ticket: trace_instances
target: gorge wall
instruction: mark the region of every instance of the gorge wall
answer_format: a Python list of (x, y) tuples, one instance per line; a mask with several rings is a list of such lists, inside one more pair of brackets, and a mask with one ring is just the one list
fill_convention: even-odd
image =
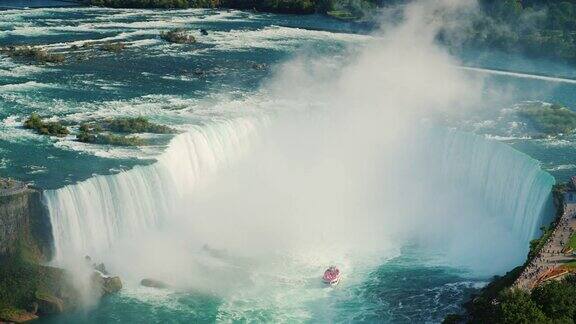
[(49, 218), (41, 201), (41, 193), (37, 190), (23, 186), (17, 190), (0, 192), (0, 257), (10, 255), (17, 253), (20, 246), (24, 244), (31, 249), (35, 256), (43, 260), (49, 259), (51, 255), (52, 245), (52, 231)]

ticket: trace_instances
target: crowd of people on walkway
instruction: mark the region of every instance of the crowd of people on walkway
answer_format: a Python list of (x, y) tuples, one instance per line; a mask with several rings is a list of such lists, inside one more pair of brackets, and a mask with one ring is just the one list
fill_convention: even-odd
[(564, 246), (569, 242), (570, 238), (574, 232), (574, 227), (570, 224), (573, 222), (574, 218), (574, 214), (570, 214), (569, 217), (563, 218), (558, 226), (559, 229), (560, 227), (560, 242), (561, 246)]
[(531, 289), (543, 279), (547, 273), (557, 267), (567, 259), (575, 259), (573, 255), (566, 256), (564, 246), (569, 242), (570, 238), (574, 232), (576, 225), (575, 213), (571, 212), (565, 212), (562, 216), (559, 222), (550, 236), (536, 257), (530, 261), (514, 284), (515, 287), (526, 289)]

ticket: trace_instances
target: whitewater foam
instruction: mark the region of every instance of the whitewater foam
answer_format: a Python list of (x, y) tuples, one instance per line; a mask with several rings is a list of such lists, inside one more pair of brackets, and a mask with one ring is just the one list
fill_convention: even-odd
[(563, 164), (559, 165), (556, 165), (550, 166), (546, 168), (548, 171), (556, 171), (567, 170), (576, 169), (576, 165), (574, 164)]
[(0, 91), (9, 92), (27, 91), (35, 89), (46, 88), (54, 88), (57, 86), (54, 84), (44, 83), (33, 81), (26, 81), (28, 82), (0, 85)]
[(216, 49), (231, 51), (243, 50), (257, 48), (279, 49), (294, 48), (302, 45), (303, 40), (307, 41), (311, 40), (322, 41), (340, 42), (349, 44), (354, 43), (360, 44), (373, 38), (367, 35), (338, 33), (278, 26), (270, 26), (257, 30), (232, 30), (228, 32), (222, 32), (216, 31), (211, 33), (205, 37), (205, 42), (216, 45)]
[[(18, 64), (8, 58), (3, 58), (0, 62), (0, 77), (25, 77), (46, 72), (49, 72), (50, 70), (43, 68), (37, 66), (29, 65)], [(54, 70), (50, 71), (54, 72)]]

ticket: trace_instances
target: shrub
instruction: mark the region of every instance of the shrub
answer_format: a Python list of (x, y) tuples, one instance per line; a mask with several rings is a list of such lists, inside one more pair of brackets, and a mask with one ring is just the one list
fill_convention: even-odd
[(127, 146), (136, 146), (145, 145), (146, 143), (142, 138), (135, 136), (126, 136), (110, 134), (102, 134), (102, 129), (99, 125), (91, 124), (82, 124), (79, 129), (79, 132), (76, 136), (77, 140), (81, 142), (87, 143), (100, 144), (110, 145)]
[(117, 133), (133, 134), (136, 133), (145, 133), (168, 134), (175, 133), (175, 130), (166, 126), (153, 123), (142, 117), (130, 117), (126, 118), (109, 119), (101, 123), (85, 123), (80, 125), (79, 132), (76, 137), (78, 141), (88, 143), (103, 144), (125, 146), (136, 146), (145, 145), (146, 141), (140, 137), (132, 136), (117, 135), (109, 133), (102, 133), (104, 130)]
[(529, 293), (519, 290), (509, 290), (502, 293), (501, 300), (497, 308), (496, 319), (496, 323), (543, 323), (548, 322), (548, 318), (546, 316), (534, 301), (530, 297)]
[(39, 279), (36, 265), (25, 262), (18, 256), (13, 256), (2, 259), (0, 269), (0, 308), (6, 310), (13, 307), (20, 308), (26, 308), (32, 302), (35, 291), (39, 283)]
[(95, 143), (96, 141), (96, 135), (92, 133), (83, 131), (82, 131), (76, 135), (77, 140), (81, 142), (88, 143)]
[(147, 118), (143, 117), (130, 117), (126, 118), (119, 118), (108, 120), (104, 126), (109, 130), (114, 132), (125, 133), (148, 133), (167, 134), (176, 132), (172, 128), (162, 125), (157, 124), (150, 122)]
[(140, 137), (134, 136), (125, 136), (110, 134), (98, 134), (86, 133), (82, 132), (77, 135), (77, 140), (81, 142), (95, 144), (111, 145), (122, 146), (138, 146), (145, 145), (146, 141)]
[(32, 113), (30, 117), (24, 122), (24, 127), (28, 129), (34, 129), (38, 134), (45, 135), (63, 137), (69, 134), (69, 130), (64, 126), (58, 122), (44, 122), (40, 116), (36, 113)]
[(540, 251), (544, 246), (550, 237), (552, 235), (554, 226), (553, 225), (551, 226), (543, 226), (539, 229), (542, 231), (542, 235), (539, 237), (530, 241), (529, 244), (529, 248), (528, 259), (526, 260), (531, 260), (535, 257), (537, 256)]
[(140, 146), (146, 144), (145, 140), (139, 137), (135, 136), (123, 136), (111, 134), (101, 134), (96, 137), (96, 143), (103, 144), (122, 146)]
[(573, 319), (576, 314), (576, 286), (575, 286), (567, 281), (557, 282), (559, 281), (552, 281), (548, 283), (538, 287), (533, 291), (531, 297), (534, 302), (540, 306), (544, 313), (553, 319), (560, 319), (565, 316)]

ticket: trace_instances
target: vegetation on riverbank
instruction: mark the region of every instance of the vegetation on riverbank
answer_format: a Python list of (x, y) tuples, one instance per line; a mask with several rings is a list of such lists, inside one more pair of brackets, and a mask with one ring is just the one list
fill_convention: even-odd
[(468, 316), (463, 316), (452, 314), (446, 317), (443, 323), (459, 323), (463, 322), (474, 323), (573, 323), (576, 319), (576, 276), (570, 275), (563, 279), (558, 281), (553, 280), (537, 287), (530, 293), (519, 290), (514, 290), (507, 288), (521, 272), (517, 268), (504, 276), (495, 280), (467, 305)]
[[(46, 266), (42, 266), (35, 262), (22, 259), (20, 256), (11, 256), (11, 257), (3, 259), (0, 268), (0, 319), (11, 321), (15, 321), (19, 318), (29, 318), (33, 319), (40, 315), (46, 315), (63, 312), (65, 308), (76, 308), (79, 297), (73, 288), (71, 281), (67, 280), (63, 270)], [(59, 292), (64, 292), (68, 297), (64, 302)]]
[(255, 10), (265, 12), (285, 13), (296, 14), (327, 13), (331, 12), (338, 16), (361, 17), (367, 12), (374, 9), (378, 3), (387, 1), (371, 0), (88, 0), (89, 4), (96, 6), (114, 7), (119, 8), (160, 8), (171, 9), (194, 8), (224, 8), (248, 10)]
[(36, 289), (39, 284), (39, 278), (36, 267), (17, 258), (4, 258), (0, 267), (0, 319), (7, 320), (13, 320), (22, 316), (26, 313), (25, 309), (30, 307), (33, 301), (33, 297)]
[(472, 296), (470, 300), (463, 305), (467, 313), (466, 315), (454, 314), (447, 315), (442, 323), (459, 323), (463, 322), (482, 323), (489, 323), (497, 317), (498, 310), (493, 303), (501, 294), (504, 291), (513, 284), (523, 270), (522, 266), (515, 268), (503, 276), (495, 276), (489, 284), (480, 290), (478, 294)]
[[(0, 255), (0, 321), (16, 322), (34, 319), (41, 315), (51, 314), (63, 309), (64, 304), (72, 307), (78, 300), (78, 296), (62, 270), (56, 268), (40, 265), (48, 258), (42, 253), (41, 242), (34, 237), (34, 232), (25, 228), (20, 228), (16, 250), (8, 254)], [(67, 300), (62, 300), (63, 296), (67, 296)]]
[[(37, 253), (38, 249), (27, 239), (22, 238), (17, 253), (0, 256), (0, 322), (25, 322), (36, 319), (41, 316), (56, 314), (75, 309), (80, 306), (81, 297), (74, 285), (72, 275), (65, 270), (40, 264), (45, 258)], [(89, 287), (94, 293), (94, 297), (99, 297), (119, 291), (123, 287), (119, 277), (103, 277), (96, 272), (90, 278)], [(22, 237), (28, 237), (29, 233), (23, 233)]]
[(552, 225), (548, 226), (543, 226), (539, 229), (543, 232), (542, 233), (540, 237), (532, 240), (529, 242), (530, 247), (528, 255), (528, 260), (530, 260), (536, 256), (544, 246), (552, 234), (553, 232), (554, 227), (555, 226)]
[(46, 122), (36, 113), (32, 113), (30, 117), (24, 122), (24, 127), (28, 129), (34, 129), (38, 134), (45, 135), (63, 137), (69, 134), (69, 130), (59, 122)]
[[(438, 39), (449, 44), (456, 42), (456, 47), (463, 45), (467, 47), (497, 49), (507, 52), (516, 52), (533, 56), (554, 58), (576, 63), (576, 1), (525, 0), (479, 0), (480, 12), (460, 17), (462, 25), (457, 30), (458, 37), (452, 37), (454, 30), (443, 30)], [(226, 8), (267, 12), (299, 14), (322, 13), (344, 20), (356, 20), (371, 16), (376, 12), (378, 7), (392, 5), (409, 0), (86, 0), (89, 4), (97, 6), (132, 8)]]
[(89, 0), (90, 4), (96, 6), (131, 8), (163, 8), (167, 9), (198, 8), (223, 8), (246, 9), (250, 10), (255, 9), (263, 11), (298, 13), (309, 13), (314, 12), (317, 0), (286, 0), (280, 1), (258, 0), (156, 0), (152, 1), (148, 0)]
[[(526, 0), (479, 0), (481, 11), (470, 17), (464, 17), (463, 27), (459, 29), (458, 34), (457, 45), (469, 46), (478, 48), (497, 49), (507, 52), (526, 54), (530, 56), (551, 58), (563, 60), (569, 62), (576, 63), (576, 1)], [(450, 30), (441, 39), (450, 42)]]
[(575, 233), (573, 234), (572, 234), (568, 241), (567, 247), (573, 251), (576, 251), (576, 233)]
[[(457, 31), (458, 37), (452, 37), (454, 30), (448, 29), (440, 31), (439, 40), (455, 48), (466, 47), (496, 49), (506, 52), (520, 53), (538, 57), (546, 57), (576, 63), (576, 2), (571, 1), (527, 0), (479, 0), (480, 12), (460, 17), (461, 25)], [(377, 13), (378, 7), (394, 5), (408, 0), (83, 0), (89, 5), (119, 8), (160, 8), (169, 9), (192, 8), (226, 8), (267, 12), (299, 14), (321, 13), (343, 20), (352, 20), (367, 19)], [(0, 48), (0, 52), (8, 56), (40, 63), (62, 63), (67, 58), (63, 54), (50, 52), (35, 46), (10, 46)], [(123, 42), (103, 43), (99, 48), (104, 51), (119, 52), (125, 48)], [(171, 37), (183, 35), (168, 32), (162, 35), (165, 40), (176, 42), (193, 42), (191, 37)]]

